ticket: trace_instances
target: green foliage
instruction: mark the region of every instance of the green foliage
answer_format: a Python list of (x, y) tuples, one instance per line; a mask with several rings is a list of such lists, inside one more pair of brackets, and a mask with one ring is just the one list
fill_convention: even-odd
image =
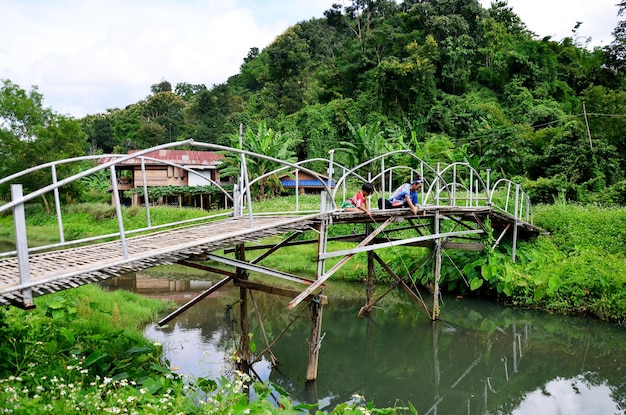
[[(290, 134), (282, 134), (267, 127), (266, 122), (260, 122), (256, 131), (248, 127), (240, 144), (240, 136), (234, 133), (231, 137), (231, 146), (276, 159), (289, 162), (295, 162), (295, 146), (299, 143), (300, 139)], [(246, 156), (247, 171), (250, 181), (283, 166), (277, 162), (263, 158)], [(228, 152), (220, 167), (221, 174), (226, 177), (232, 176), (239, 177), (241, 159), (239, 154)], [(276, 175), (271, 176), (260, 179), (258, 196), (262, 199), (269, 195), (277, 195), (282, 189)]]
[(597, 207), (557, 204), (536, 207), (535, 216), (537, 225), (550, 232), (550, 236), (542, 236), (532, 243), (521, 243), (516, 253), (517, 260), (514, 264), (510, 260), (510, 247), (504, 252), (492, 252), (481, 269), (481, 277), (494, 288), (504, 301), (520, 306), (528, 306), (563, 313), (589, 314), (605, 320), (623, 322), (626, 318), (626, 259), (623, 253), (623, 247), (626, 242), (626, 212), (622, 209), (601, 209)]
[[(86, 136), (78, 121), (55, 113), (51, 110), (43, 107), (43, 96), (34, 88), (28, 93), (8, 80), (2, 80), (0, 91), (0, 157), (3, 161), (0, 165), (0, 177), (5, 177), (31, 167), (51, 161), (83, 155), (86, 150)], [(51, 183), (51, 171), (47, 169), (35, 172), (20, 179), (25, 194), (40, 188), (43, 183)], [(57, 170), (58, 177), (62, 178), (72, 174), (69, 166), (59, 166)], [(78, 190), (74, 187), (67, 187), (64, 196), (70, 200), (77, 196)], [(0, 198), (9, 198), (9, 185), (5, 184), (0, 187)]]

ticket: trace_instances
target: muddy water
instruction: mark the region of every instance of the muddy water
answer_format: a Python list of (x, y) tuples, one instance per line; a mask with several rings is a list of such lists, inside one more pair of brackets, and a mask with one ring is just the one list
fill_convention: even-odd
[[(269, 380), (287, 390), (295, 401), (317, 403), (326, 411), (358, 394), (380, 407), (413, 404), (421, 415), (432, 414), (598, 415), (626, 413), (626, 330), (619, 326), (590, 319), (551, 315), (545, 313), (509, 308), (490, 302), (473, 299), (444, 298), (440, 321), (432, 323), (418, 306), (402, 292), (393, 292), (382, 301), (369, 318), (358, 317), (358, 311), (364, 303), (364, 290), (362, 286), (350, 284), (331, 284), (326, 293), (330, 302), (324, 309), (321, 345), (317, 381), (307, 384), (305, 380), (310, 323), (307, 311), (297, 319), (272, 350), (278, 364), (273, 368), (267, 356), (254, 365), (254, 371), (261, 380)], [(239, 317), (239, 290), (229, 285), (203, 300), (161, 329), (152, 323), (144, 330), (148, 337), (163, 344), (166, 356), (177, 370), (190, 376), (215, 378), (233, 372), (228, 357), (237, 342)], [(205, 281), (172, 281), (130, 276), (109, 281), (111, 288), (123, 288), (149, 295), (172, 299), (183, 304), (211, 284)], [(301, 312), (302, 305), (289, 312), (286, 307), (289, 299), (255, 292), (254, 297), (270, 342)], [(250, 306), (250, 322), (255, 346), (261, 351), (265, 345), (254, 309)]]

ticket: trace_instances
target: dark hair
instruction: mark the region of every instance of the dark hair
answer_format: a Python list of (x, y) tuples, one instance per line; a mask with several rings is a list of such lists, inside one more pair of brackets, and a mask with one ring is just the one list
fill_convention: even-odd
[(416, 185), (424, 182), (423, 181), (423, 180), (419, 175), (418, 178), (412, 181), (411, 184), (412, 185)]
[(372, 184), (368, 182), (365, 182), (362, 186), (362, 190), (368, 193), (369, 194), (373, 193), (374, 188)]

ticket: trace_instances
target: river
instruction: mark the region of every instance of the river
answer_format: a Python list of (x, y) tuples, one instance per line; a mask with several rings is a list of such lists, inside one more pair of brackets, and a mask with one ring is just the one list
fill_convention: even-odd
[[(319, 403), (319, 409), (330, 412), (338, 403), (350, 401), (356, 393), (379, 407), (414, 405), (420, 415), (471, 415), (476, 414), (539, 415), (597, 415), (626, 413), (626, 330), (618, 325), (581, 317), (553, 315), (538, 311), (511, 308), (489, 301), (472, 298), (443, 297), (440, 321), (432, 323), (423, 310), (401, 291), (392, 291), (372, 312), (371, 317), (357, 317), (365, 296), (364, 285), (331, 282), (325, 292), (329, 303), (324, 307), (318, 377), (315, 382), (305, 382), (310, 324), (309, 313), (305, 311), (271, 349), (278, 363), (274, 369), (267, 356), (254, 365), (254, 372), (262, 381), (269, 380), (287, 391), (295, 402)], [(163, 345), (165, 355), (177, 371), (193, 378), (206, 377), (214, 379), (231, 374), (233, 369), (228, 357), (235, 346), (239, 317), (239, 289), (228, 284), (161, 328), (154, 323), (144, 329), (147, 337)], [(128, 289), (145, 295), (173, 300), (181, 305), (212, 284), (208, 281), (154, 279), (143, 275), (131, 275), (106, 281), (107, 287)], [(304, 304), (290, 311), (286, 306), (290, 299), (257, 292), (253, 293), (268, 337), (272, 340), (299, 314)], [(249, 318), (257, 350), (264, 349), (265, 343), (254, 309), (251, 304)], [(386, 288), (378, 287), (376, 296)]]

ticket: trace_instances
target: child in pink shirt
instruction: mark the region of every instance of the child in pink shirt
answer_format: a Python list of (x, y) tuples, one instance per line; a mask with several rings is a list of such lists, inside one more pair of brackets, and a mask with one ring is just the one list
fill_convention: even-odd
[(351, 198), (347, 201), (342, 203), (341, 209), (345, 209), (346, 212), (357, 212), (361, 211), (371, 216), (368, 206), (368, 201), (367, 197), (372, 194), (374, 189), (372, 183), (367, 182), (362, 185), (361, 189)]

